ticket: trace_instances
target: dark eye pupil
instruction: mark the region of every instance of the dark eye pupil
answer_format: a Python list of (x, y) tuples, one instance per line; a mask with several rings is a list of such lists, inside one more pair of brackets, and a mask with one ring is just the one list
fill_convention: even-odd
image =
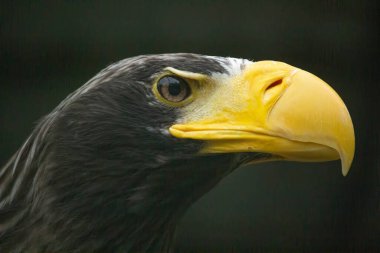
[(175, 96), (179, 95), (181, 92), (182, 88), (179, 82), (172, 82), (174, 83), (169, 83), (168, 92), (169, 90), (170, 95)]

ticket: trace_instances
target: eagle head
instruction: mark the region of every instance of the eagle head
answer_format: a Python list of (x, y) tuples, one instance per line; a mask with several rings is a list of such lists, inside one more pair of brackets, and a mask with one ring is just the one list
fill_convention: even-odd
[(282, 62), (249, 60), (179, 53), (175, 54), (147, 55), (125, 59), (107, 67), (59, 104), (53, 111), (42, 119), (19, 150), (0, 171), (0, 252), (160, 252), (169, 251), (177, 222), (191, 204), (208, 191), (233, 170), (244, 164), (276, 160), (309, 161), (325, 161), (341, 159), (343, 175), (347, 174), (354, 155), (354, 130), (346, 106), (330, 86), (312, 74)]

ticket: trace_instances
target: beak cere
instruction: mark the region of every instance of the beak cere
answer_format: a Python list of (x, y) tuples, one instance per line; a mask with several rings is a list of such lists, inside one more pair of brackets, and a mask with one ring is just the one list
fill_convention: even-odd
[(212, 95), (205, 106), (213, 109), (202, 119), (191, 120), (191, 115), (185, 115), (182, 123), (174, 125), (170, 128), (170, 133), (177, 138), (187, 138), (207, 141), (201, 153), (261, 152), (273, 154), (276, 158), (297, 161), (325, 161), (341, 159), (343, 176), (347, 174), (353, 160), (355, 144), (354, 130), (348, 110), (343, 102), (333, 89), (319, 78), (307, 72), (284, 63), (271, 61), (263, 61), (249, 64), (244, 71), (238, 76), (231, 77), (226, 84), (216, 88), (217, 97)]

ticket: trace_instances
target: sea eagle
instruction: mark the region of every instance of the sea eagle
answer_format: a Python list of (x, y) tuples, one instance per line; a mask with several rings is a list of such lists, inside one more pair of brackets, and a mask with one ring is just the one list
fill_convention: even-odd
[(347, 174), (354, 156), (354, 131), (349, 112), (339, 96), (322, 80), (310, 73), (282, 62), (270, 61), (253, 61), (234, 58), (181, 53), (137, 56), (120, 61), (107, 67), (60, 103), (51, 113), (41, 119), (27, 140), (0, 171), (0, 252), (25, 253), (134, 252), (169, 252), (178, 222), (190, 205), (215, 186), (222, 179), (241, 165), (272, 160), (317, 161), (341, 160), (343, 175)]

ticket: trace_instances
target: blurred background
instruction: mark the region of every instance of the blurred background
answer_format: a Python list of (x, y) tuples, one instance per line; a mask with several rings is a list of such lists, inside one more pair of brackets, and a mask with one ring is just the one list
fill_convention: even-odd
[(341, 96), (350, 111), (355, 126), (357, 142), (355, 159), (348, 177), (341, 176), (339, 161), (315, 164), (282, 162), (262, 164), (238, 169), (190, 208), (180, 224), (176, 244), (176, 252), (281, 252), (285, 251), (322, 252), (380, 252), (380, 213), (379, 104), (380, 95), (379, 88), (379, 5), (378, 1), (237, 1), (158, 1), (0, 1), (0, 163), (4, 164), (26, 138), (39, 118), (50, 111), (65, 97), (110, 63), (125, 58), (142, 54), (177, 52), (190, 52), (212, 55), (240, 57), (255, 60), (269, 59), (283, 61), (314, 73), (331, 85)]

